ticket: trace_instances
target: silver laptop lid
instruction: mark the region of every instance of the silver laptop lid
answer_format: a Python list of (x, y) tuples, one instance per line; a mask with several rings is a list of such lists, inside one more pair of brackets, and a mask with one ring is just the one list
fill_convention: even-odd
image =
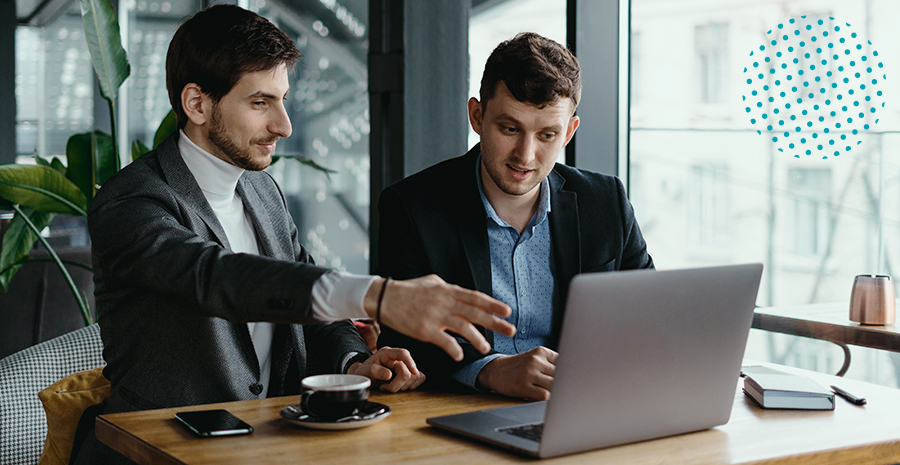
[(762, 264), (663, 271), (648, 270), (583, 274), (575, 277), (570, 285), (551, 400), (548, 404), (539, 456), (546, 457), (704, 429), (726, 423), (729, 419), (762, 271)]

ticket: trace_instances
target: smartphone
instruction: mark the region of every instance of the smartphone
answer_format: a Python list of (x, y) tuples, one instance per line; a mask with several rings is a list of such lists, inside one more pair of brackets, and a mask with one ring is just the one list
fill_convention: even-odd
[(175, 418), (196, 434), (202, 437), (208, 437), (234, 435), (247, 434), (253, 431), (252, 427), (232, 414), (225, 410), (217, 409), (218, 410), (194, 411), (176, 413)]

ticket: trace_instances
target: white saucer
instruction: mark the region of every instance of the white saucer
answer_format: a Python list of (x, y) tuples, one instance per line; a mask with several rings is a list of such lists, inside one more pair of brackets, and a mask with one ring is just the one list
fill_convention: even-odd
[(380, 421), (390, 415), (391, 411), (390, 407), (384, 404), (372, 402), (366, 402), (363, 406), (359, 408), (357, 414), (334, 421), (327, 421), (319, 419), (304, 412), (300, 404), (291, 405), (284, 408), (280, 411), (281, 416), (288, 421), (297, 425), (312, 429), (327, 430), (343, 430), (360, 428), (371, 425)]

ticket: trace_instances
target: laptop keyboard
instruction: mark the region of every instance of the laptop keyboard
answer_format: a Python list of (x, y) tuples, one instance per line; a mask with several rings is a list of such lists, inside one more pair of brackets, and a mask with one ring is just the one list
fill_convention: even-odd
[(541, 423), (524, 425), (512, 427), (501, 428), (496, 431), (507, 433), (519, 437), (535, 441), (536, 442), (540, 442), (543, 430), (544, 422)]

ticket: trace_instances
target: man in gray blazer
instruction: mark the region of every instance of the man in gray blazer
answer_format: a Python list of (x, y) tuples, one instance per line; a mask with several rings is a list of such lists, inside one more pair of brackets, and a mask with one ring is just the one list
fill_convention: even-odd
[[(109, 413), (298, 394), (302, 377), (318, 373), (355, 373), (385, 382), (382, 389), (393, 391), (416, 388), (425, 378), (405, 349), (381, 349), (373, 356), (347, 318), (376, 318), (420, 339), (438, 344), (455, 358), (462, 358), (462, 350), (447, 330), (463, 335), (486, 351), (489, 346), (472, 322), (512, 335), (515, 328), (493, 315), (507, 315), (508, 307), (485, 295), (447, 284), (437, 277), (395, 282), (368, 276), (357, 276), (315, 266), (302, 246), (279, 187), (265, 171), (278, 140), (292, 133), (283, 101), (289, 89), (288, 72), (300, 54), (290, 39), (267, 20), (233, 5), (218, 5), (197, 14), (178, 28), (167, 55), (167, 86), (180, 131), (108, 180), (95, 198), (89, 214), (98, 313), (111, 393), (101, 411)], [(78, 463), (112, 463), (125, 460), (89, 435), (76, 456)]]
[(533, 33), (525, 33), (500, 44), (488, 59), (481, 83), (480, 100), (473, 97), (468, 102), (469, 119), (481, 142), (467, 154), (438, 164), (388, 187), (380, 197), (379, 274), (402, 279), (433, 273), (454, 284), (488, 293), (513, 307), (512, 321), (519, 330), (513, 338), (483, 330), (493, 347), (488, 356), (465, 344), (465, 357), (461, 362), (385, 327), (378, 344), (409, 348), (419, 367), (429, 374), (429, 383), (458, 384), (521, 398), (544, 400), (550, 396), (557, 355), (556, 351), (568, 285), (576, 273), (650, 268), (654, 266), (621, 182), (617, 178), (557, 164), (556, 159), (579, 125), (579, 117), (574, 115), (581, 93), (581, 73), (576, 57), (562, 45)]

